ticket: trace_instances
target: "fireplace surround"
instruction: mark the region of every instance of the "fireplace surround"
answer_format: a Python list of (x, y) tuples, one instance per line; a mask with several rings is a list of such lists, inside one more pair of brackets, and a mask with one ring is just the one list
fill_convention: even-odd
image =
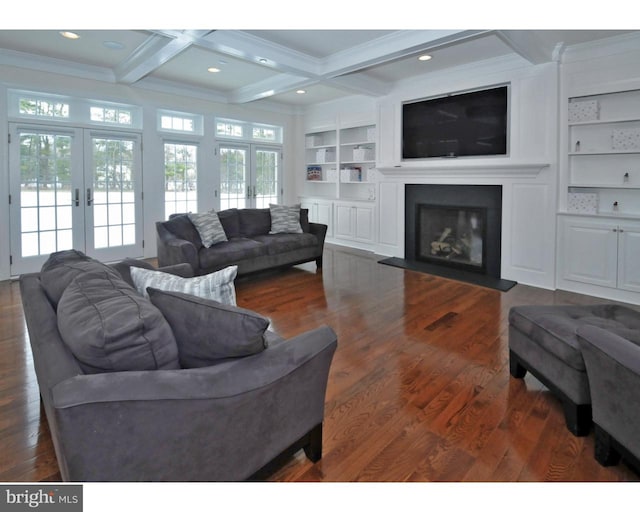
[(405, 259), (411, 261), (422, 261), (434, 265), (460, 269), (496, 278), (501, 278), (502, 185), (451, 185), (429, 184), (406, 184), (405, 189)]

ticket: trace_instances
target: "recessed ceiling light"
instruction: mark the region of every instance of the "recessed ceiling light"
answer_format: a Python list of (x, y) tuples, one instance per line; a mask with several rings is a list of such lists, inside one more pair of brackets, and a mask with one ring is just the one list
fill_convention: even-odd
[(295, 92), (298, 94), (306, 94), (307, 91), (305, 90), (300, 89)]
[(64, 37), (68, 39), (79, 39), (80, 37), (77, 33), (69, 31), (61, 31), (60, 34)]
[(220, 69), (215, 67), (210, 67), (206, 70), (211, 73), (216, 73), (220, 72)]
[(116, 41), (103, 41), (103, 46), (109, 49), (116, 50), (120, 50), (124, 48), (124, 44), (121, 43)]
[(265, 58), (260, 58), (258, 61), (263, 64), (265, 64), (269, 61)]
[(423, 61), (427, 61), (431, 59), (432, 57), (431, 55), (423, 54), (425, 55), (420, 55), (418, 58), (418, 60)]

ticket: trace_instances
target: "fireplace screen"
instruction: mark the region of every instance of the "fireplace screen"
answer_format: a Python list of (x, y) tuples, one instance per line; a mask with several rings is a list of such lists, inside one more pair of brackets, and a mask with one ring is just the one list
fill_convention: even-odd
[(416, 239), (416, 253), (417, 259), (432, 263), (464, 268), (484, 273), (486, 269), (486, 208), (447, 206), (424, 204), (417, 204)]

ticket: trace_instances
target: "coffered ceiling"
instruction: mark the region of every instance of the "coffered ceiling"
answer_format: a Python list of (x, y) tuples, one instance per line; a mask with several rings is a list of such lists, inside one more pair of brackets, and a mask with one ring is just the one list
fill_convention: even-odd
[[(413, 77), (471, 63), (510, 55), (533, 65), (554, 60), (567, 48), (611, 37), (623, 37), (631, 31), (607, 30), (287, 30), (77, 30), (78, 39), (66, 39), (56, 30), (21, 30), (0, 30), (0, 64), (46, 71), (144, 88), (173, 90), (177, 88), (228, 103), (273, 102), (290, 106), (301, 106), (355, 94), (378, 96), (388, 94), (396, 83)], [(429, 53), (431, 60), (419, 61), (417, 56)]]

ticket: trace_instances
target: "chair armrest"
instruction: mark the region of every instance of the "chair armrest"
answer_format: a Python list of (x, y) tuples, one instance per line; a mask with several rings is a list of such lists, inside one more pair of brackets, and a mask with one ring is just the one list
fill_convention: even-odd
[(586, 325), (578, 328), (577, 332), (580, 345), (583, 350), (592, 356), (591, 358), (594, 362), (604, 357), (608, 358), (631, 371), (638, 374), (640, 380), (640, 346), (637, 344), (625, 338), (614, 333), (595, 326)]
[(309, 222), (309, 232), (313, 234), (317, 237), (321, 247), (325, 244), (324, 243), (328, 227), (328, 226), (324, 224)]
[(160, 267), (156, 270), (182, 277), (189, 278), (194, 276), (194, 272), (192, 266), (187, 263), (180, 263), (176, 264)]
[(83, 481), (233, 481), (247, 478), (323, 422), (325, 395), (330, 364), (337, 344), (336, 334), (329, 327), (322, 327), (271, 346), (259, 354), (205, 368), (144, 372), (122, 372), (72, 377), (54, 387), (53, 394), (62, 459), (61, 464), (68, 468), (68, 479)]
[(187, 263), (192, 267), (194, 276), (199, 274), (199, 264), (198, 251), (194, 244), (186, 240), (177, 237), (163, 226), (161, 222), (156, 222), (157, 240), (157, 255), (159, 267), (164, 267), (182, 263)]
[(189, 369), (145, 371), (113, 372), (78, 375), (57, 384), (53, 389), (53, 403), (55, 408), (61, 409), (102, 402), (199, 399), (215, 399), (231, 397), (250, 392), (270, 384), (295, 371), (324, 351), (334, 352), (338, 340), (333, 330), (325, 326), (306, 332), (288, 340), (274, 345), (255, 355), (227, 361), (209, 367)]

